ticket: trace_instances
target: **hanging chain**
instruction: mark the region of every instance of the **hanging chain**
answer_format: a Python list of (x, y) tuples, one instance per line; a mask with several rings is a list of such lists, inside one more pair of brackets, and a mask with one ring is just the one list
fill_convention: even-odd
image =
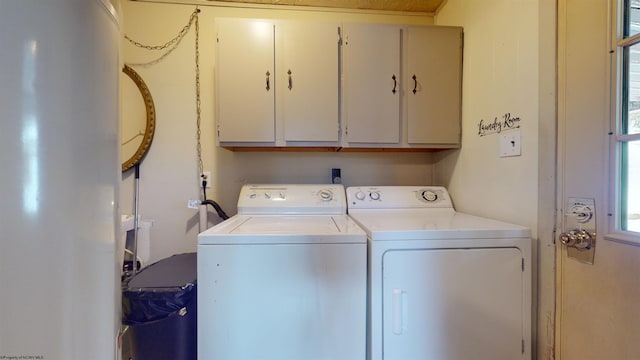
[[(203, 166), (201, 142), (201, 105), (200, 82), (199, 53), (199, 19), (198, 15), (200, 11), (197, 7), (191, 15), (188, 24), (184, 26), (178, 35), (164, 44), (155, 46), (145, 45), (128, 37), (125, 33), (124, 38), (137, 47), (149, 50), (162, 50), (170, 48), (168, 51), (157, 59), (150, 62), (129, 64), (134, 65), (146, 66), (156, 64), (173, 51), (188, 32), (195, 22), (195, 79), (196, 101), (196, 115), (197, 137), (197, 143), (196, 147), (197, 153), (199, 174), (203, 175)], [(209, 178), (207, 181), (211, 181)]]
[[(196, 8), (195, 23), (195, 70), (196, 104), (196, 114), (197, 136), (197, 147), (196, 145), (198, 161), (199, 173), (201, 176), (203, 173), (203, 166), (201, 144), (201, 106), (200, 83), (199, 53), (199, 20), (197, 14), (198, 10)], [(211, 183), (211, 179), (205, 179), (210, 183)]]
[(197, 18), (197, 14), (201, 11), (197, 8), (196, 8), (190, 17), (188, 24), (184, 26), (177, 36), (162, 45), (150, 46), (152, 45), (145, 45), (128, 37), (125, 33), (124, 38), (137, 47), (149, 50), (161, 50), (168, 49), (166, 52), (156, 59), (148, 62), (140, 63), (127, 63), (127, 65), (132, 66), (142, 66), (144, 67), (154, 65), (161, 61), (175, 50), (186, 35), (190, 29), (192, 25)]
[(196, 8), (192, 14), (189, 21), (187, 25), (184, 26), (177, 36), (162, 45), (150, 46), (152, 45), (145, 45), (128, 37), (125, 33), (124, 37), (127, 40), (135, 46), (149, 50), (162, 50), (168, 48), (168, 47), (177, 43), (187, 34), (189, 30), (197, 16), (200, 10)]

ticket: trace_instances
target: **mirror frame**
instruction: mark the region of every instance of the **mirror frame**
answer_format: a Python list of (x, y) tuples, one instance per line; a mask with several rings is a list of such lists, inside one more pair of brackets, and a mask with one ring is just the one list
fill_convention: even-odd
[(150, 148), (154, 135), (156, 123), (156, 116), (154, 103), (150, 92), (147, 86), (138, 73), (129, 66), (125, 64), (122, 71), (133, 80), (140, 92), (144, 100), (146, 112), (146, 126), (142, 141), (135, 153), (128, 159), (122, 163), (122, 172), (124, 172), (136, 165), (142, 160)]

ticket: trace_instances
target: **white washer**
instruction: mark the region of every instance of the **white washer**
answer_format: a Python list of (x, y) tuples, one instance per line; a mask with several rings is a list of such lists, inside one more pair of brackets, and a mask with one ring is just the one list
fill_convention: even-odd
[(341, 185), (244, 185), (238, 199), (238, 214), (200, 234), (198, 240), (198, 360), (349, 360), (366, 359), (366, 234), (346, 213), (345, 188)]
[(427, 359), (450, 360), (510, 360), (531, 358), (531, 247), (530, 230), (523, 227), (456, 212), (446, 189), (442, 187), (391, 186), (387, 187), (347, 187), (348, 213), (367, 233), (369, 241), (369, 310), (368, 358), (374, 360), (422, 360)]

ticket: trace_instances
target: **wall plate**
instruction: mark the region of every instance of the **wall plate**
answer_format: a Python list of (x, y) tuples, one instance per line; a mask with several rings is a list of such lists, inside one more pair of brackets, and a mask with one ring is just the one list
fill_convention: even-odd
[(515, 129), (500, 135), (500, 157), (504, 157), (521, 156), (521, 137), (520, 130)]

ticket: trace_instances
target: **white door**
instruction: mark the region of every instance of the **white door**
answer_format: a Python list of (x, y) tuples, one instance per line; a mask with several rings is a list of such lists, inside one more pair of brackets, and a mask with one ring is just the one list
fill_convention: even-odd
[(436, 249), (387, 251), (383, 258), (383, 360), (418, 360), (431, 359), (464, 360), (507, 360), (524, 359), (524, 322), (522, 253), (516, 248), (479, 248), (475, 249)]
[(568, 249), (557, 241), (556, 358), (567, 360), (602, 359), (640, 359), (640, 247), (605, 239), (609, 214), (613, 215), (608, 188), (613, 172), (608, 160), (608, 137), (610, 117), (610, 62), (616, 54), (609, 55), (609, 0), (561, 0), (558, 9), (558, 174), (558, 232), (572, 230), (566, 206), (570, 198), (589, 198), (594, 200), (597, 232), (594, 261), (592, 265), (568, 257)]
[(398, 143), (400, 138), (400, 63), (401, 55), (400, 51), (401, 33), (400, 25), (372, 24), (345, 24), (345, 32), (343, 40), (343, 106), (347, 129), (346, 139), (350, 143)]

